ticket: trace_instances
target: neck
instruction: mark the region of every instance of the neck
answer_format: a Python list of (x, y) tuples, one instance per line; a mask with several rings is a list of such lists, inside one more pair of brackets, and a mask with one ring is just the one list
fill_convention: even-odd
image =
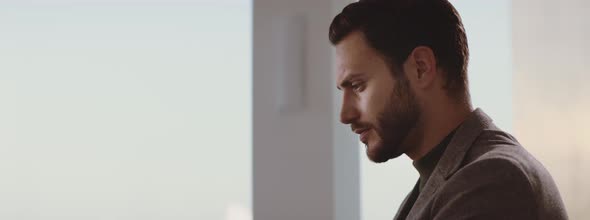
[(442, 141), (448, 134), (456, 128), (469, 116), (472, 111), (472, 107), (470, 105), (454, 103), (452, 104), (449, 103), (445, 105), (439, 105), (436, 107), (429, 107), (423, 108), (422, 114), (417, 125), (410, 133), (404, 142), (407, 150), (406, 155), (415, 161), (423, 157)]

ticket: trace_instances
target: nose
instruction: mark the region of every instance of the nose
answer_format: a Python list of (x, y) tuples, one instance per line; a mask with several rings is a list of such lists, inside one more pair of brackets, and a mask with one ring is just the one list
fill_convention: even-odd
[(343, 99), (341, 108), (340, 117), (340, 122), (344, 124), (350, 124), (358, 120), (360, 116), (360, 114), (355, 105), (353, 101), (346, 97), (346, 94)]

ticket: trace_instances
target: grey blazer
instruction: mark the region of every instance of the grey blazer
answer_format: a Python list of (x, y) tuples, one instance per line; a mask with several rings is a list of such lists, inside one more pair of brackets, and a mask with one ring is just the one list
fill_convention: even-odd
[[(496, 127), (488, 116), (481, 109), (476, 109), (462, 125), (458, 128), (432, 174), (426, 183), (408, 214), (407, 219), (434, 219), (438, 220), (483, 219), (532, 219), (555, 220), (568, 219), (566, 211), (558, 190), (551, 176), (541, 163), (537, 160), (520, 145), (514, 137)], [(406, 197), (394, 219), (400, 219), (400, 212), (406, 205), (408, 198), (417, 191), (417, 187)]]

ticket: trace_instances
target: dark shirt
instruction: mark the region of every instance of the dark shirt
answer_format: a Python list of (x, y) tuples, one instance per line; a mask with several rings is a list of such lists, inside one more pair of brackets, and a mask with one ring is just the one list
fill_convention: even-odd
[(423, 157), (413, 162), (414, 167), (418, 170), (420, 177), (409, 196), (405, 205), (401, 210), (399, 217), (399, 219), (404, 219), (406, 218), (419, 195), (422, 189), (430, 177), (430, 176), (436, 167), (437, 164), (451, 140), (456, 130), (456, 128), (446, 136), (439, 144)]

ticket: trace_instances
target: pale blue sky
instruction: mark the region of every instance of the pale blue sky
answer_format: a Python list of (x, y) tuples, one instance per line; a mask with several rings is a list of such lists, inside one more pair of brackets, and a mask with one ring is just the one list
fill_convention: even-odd
[(0, 2), (0, 134), (0, 150), (0, 219), (224, 219), (228, 208), (234, 210), (251, 206), (251, 1), (131, 1), (64, 1)]

